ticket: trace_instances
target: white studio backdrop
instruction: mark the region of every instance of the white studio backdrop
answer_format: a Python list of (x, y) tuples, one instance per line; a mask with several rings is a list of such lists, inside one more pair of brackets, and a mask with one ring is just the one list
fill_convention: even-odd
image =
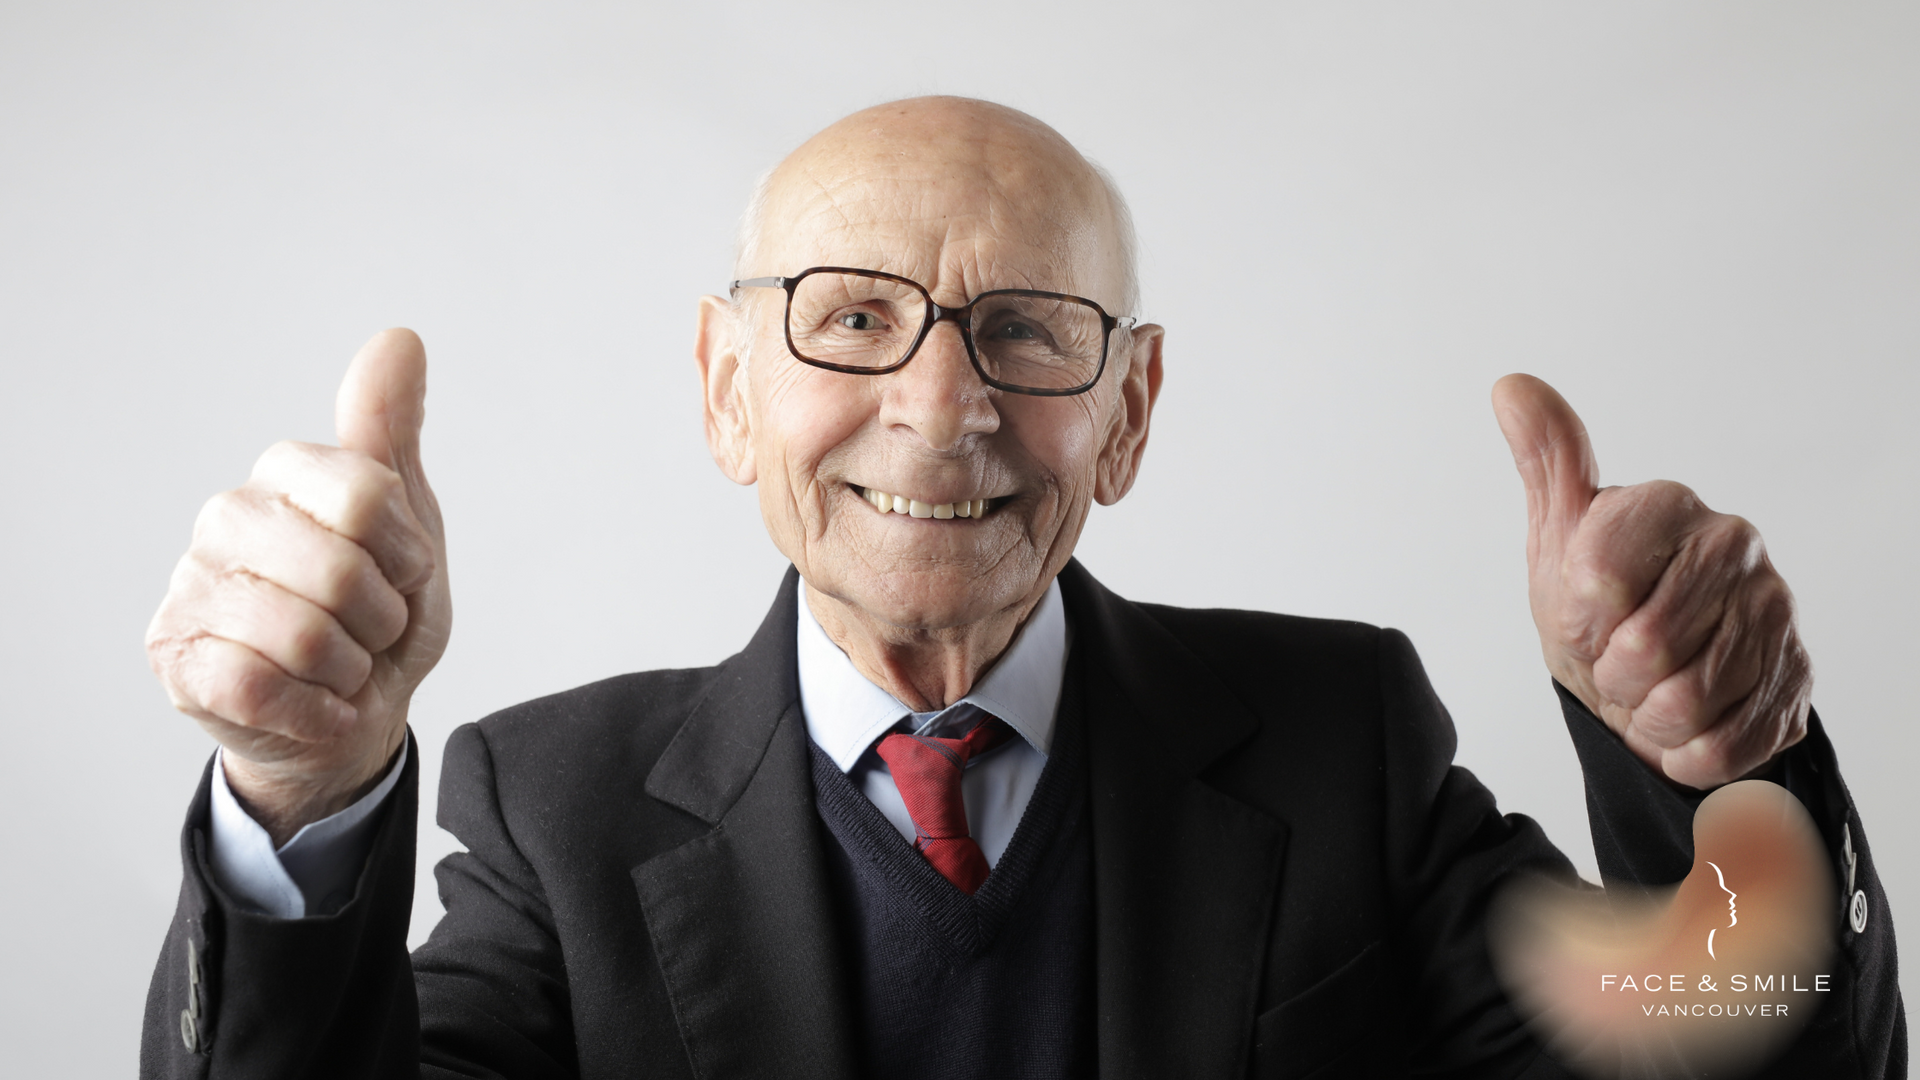
[(1588, 420), (1608, 483), (1672, 477), (1759, 524), (1800, 601), (1826, 715), (1896, 907), (1920, 898), (1909, 679), (1917, 649), (1920, 338), (1920, 70), (1912, 5), (1853, 3), (1045, 4), (659, 3), (134, 4), (6, 0), (0, 7), (0, 402), (5, 402), (0, 657), (7, 697), (0, 777), (1, 920), (15, 930), (0, 1022), (22, 1075), (124, 1075), (133, 1067), (145, 985), (179, 886), (178, 826), (211, 743), (169, 708), (146, 668), (140, 639), (200, 507), (277, 439), (330, 440), (333, 390), (356, 347), (388, 324), (417, 328), (432, 360), (425, 463), (445, 507), (457, 617), (452, 647), (415, 706), (426, 784), (416, 941), (440, 914), (427, 866), (454, 843), (430, 823), (441, 745), (452, 727), (514, 702), (626, 670), (713, 663), (745, 643), (783, 571), (752, 498), (713, 469), (700, 436), (690, 352), (695, 296), (725, 288), (735, 218), (754, 177), (812, 131), (861, 106), (928, 91), (983, 96), (1034, 112), (1114, 171), (1139, 219), (1148, 317), (1169, 326), (1167, 380), (1142, 482), (1124, 505), (1095, 512), (1080, 555), (1107, 584), (1135, 599), (1357, 618), (1408, 630), (1460, 726), (1460, 759), (1594, 873), (1578, 773), (1526, 613), (1521, 489), (1486, 401), (1499, 374), (1526, 369), (1557, 385)]

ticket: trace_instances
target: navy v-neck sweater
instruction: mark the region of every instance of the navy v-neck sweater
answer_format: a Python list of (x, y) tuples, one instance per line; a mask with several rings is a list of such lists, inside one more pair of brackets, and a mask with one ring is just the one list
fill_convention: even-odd
[(1016, 1080), (1094, 1075), (1091, 846), (1086, 807), (1084, 732), (1076, 676), (1070, 662), (1049, 759), (1007, 850), (978, 892), (969, 898), (937, 873), (821, 749), (811, 746), (816, 809), (833, 841), (826, 846), (843, 944), (850, 948), (857, 1038), (872, 1080)]

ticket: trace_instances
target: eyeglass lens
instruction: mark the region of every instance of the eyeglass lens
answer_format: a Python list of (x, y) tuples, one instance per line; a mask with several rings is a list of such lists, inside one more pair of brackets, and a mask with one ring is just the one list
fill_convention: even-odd
[[(807, 274), (793, 289), (788, 312), (788, 330), (793, 347), (802, 358), (850, 368), (886, 368), (900, 361), (918, 338), (928, 316), (927, 297), (911, 284), (839, 271)], [(1008, 292), (982, 297), (970, 313), (969, 328), (981, 367), (990, 378), (1009, 385), (1035, 389), (1063, 389), (1084, 385), (1098, 373), (1105, 341), (1104, 323), (1099, 310), (1078, 301)]]

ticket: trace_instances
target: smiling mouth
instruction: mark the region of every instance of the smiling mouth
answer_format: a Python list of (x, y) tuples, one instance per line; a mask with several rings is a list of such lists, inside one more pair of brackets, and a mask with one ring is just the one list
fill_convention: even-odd
[(848, 485), (858, 496), (882, 514), (897, 513), (915, 518), (946, 520), (957, 518), (982, 518), (993, 506), (1006, 502), (1005, 498), (995, 499), (976, 499), (934, 504), (855, 485)]

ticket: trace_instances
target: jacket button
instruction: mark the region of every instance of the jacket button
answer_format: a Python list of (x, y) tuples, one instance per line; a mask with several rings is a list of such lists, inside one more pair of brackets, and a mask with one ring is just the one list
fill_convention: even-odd
[(1863, 890), (1858, 890), (1853, 893), (1850, 905), (1849, 915), (1851, 928), (1857, 934), (1863, 932), (1867, 924), (1868, 918), (1868, 902)]

